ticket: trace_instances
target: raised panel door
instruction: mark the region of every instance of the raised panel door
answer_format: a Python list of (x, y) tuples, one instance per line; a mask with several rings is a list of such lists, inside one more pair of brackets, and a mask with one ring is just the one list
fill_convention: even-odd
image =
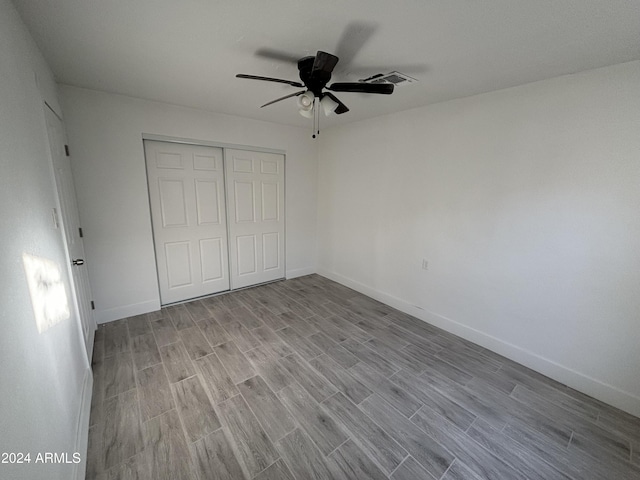
[(220, 148), (145, 140), (145, 151), (154, 237), (161, 301), (164, 305), (228, 290), (230, 286), (228, 271), (227, 225), (225, 210), (223, 152)]
[(235, 289), (279, 279), (285, 277), (284, 246), (284, 155), (269, 153), (227, 149), (225, 155), (227, 190), (227, 203), (229, 214), (229, 237), (230, 241), (229, 254), (231, 285)]

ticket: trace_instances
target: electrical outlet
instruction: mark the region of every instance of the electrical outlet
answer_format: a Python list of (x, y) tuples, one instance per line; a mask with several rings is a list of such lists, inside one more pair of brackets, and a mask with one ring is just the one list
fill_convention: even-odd
[(424, 259), (422, 261), (422, 269), (424, 270), (428, 270), (428, 260)]

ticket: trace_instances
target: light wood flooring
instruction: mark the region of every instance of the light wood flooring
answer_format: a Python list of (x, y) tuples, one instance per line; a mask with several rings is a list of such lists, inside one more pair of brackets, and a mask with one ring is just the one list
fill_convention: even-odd
[(317, 275), (312, 275), (175, 306), (103, 325), (97, 332), (94, 353), (94, 384), (87, 471), (87, 480), (140, 479), (194, 480), (217, 479), (299, 480), (318, 479), (468, 480), (489, 479), (640, 479), (640, 420), (571, 389), (518, 364)]

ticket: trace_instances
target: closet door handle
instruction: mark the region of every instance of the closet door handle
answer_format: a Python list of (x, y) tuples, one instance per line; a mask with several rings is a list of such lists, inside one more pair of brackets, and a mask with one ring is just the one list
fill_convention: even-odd
[(79, 266), (84, 265), (84, 259), (74, 259), (73, 258), (72, 263), (74, 266)]

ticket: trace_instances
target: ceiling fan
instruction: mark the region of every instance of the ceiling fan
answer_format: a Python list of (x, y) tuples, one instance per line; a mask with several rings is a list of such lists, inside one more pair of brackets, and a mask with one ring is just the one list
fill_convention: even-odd
[(314, 118), (314, 128), (313, 139), (319, 132), (319, 112), (321, 107), (327, 117), (330, 113), (342, 114), (348, 112), (349, 108), (330, 92), (352, 92), (378, 94), (393, 94), (394, 84), (351, 82), (339, 82), (328, 85), (331, 75), (339, 60), (337, 56), (319, 50), (316, 55), (303, 57), (297, 61), (298, 70), (301, 82), (261, 76), (242, 74), (236, 74), (237, 78), (251, 79), (285, 84), (305, 89), (276, 99), (261, 106), (262, 108), (292, 97), (298, 97), (297, 102), (300, 114), (308, 118)]

